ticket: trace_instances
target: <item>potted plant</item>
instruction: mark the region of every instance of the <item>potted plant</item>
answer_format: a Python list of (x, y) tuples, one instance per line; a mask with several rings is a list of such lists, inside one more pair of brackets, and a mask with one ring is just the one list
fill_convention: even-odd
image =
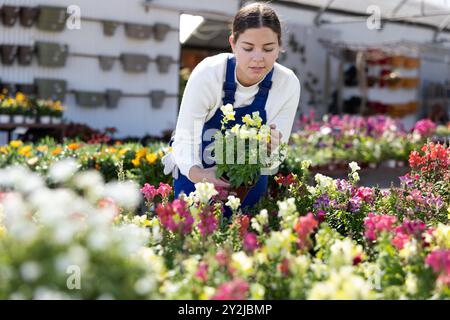
[(51, 123), (52, 108), (51, 110), (52, 101), (50, 100), (42, 100), (40, 99), (36, 101), (36, 103), (38, 119), (41, 124), (47, 124)]
[(64, 109), (61, 105), (61, 103), (60, 101), (56, 101), (52, 103), (51, 108), (51, 122), (54, 124), (59, 124), (62, 122), (62, 118)]
[[(253, 112), (251, 116), (248, 114), (242, 117), (243, 125), (237, 124), (230, 129), (226, 129), (225, 124), (234, 119), (233, 105), (229, 104), (221, 108), (224, 115), (222, 119), (222, 128), (214, 134), (213, 152), (212, 156), (217, 166), (216, 174), (218, 178), (223, 177), (230, 182), (232, 189), (240, 199), (243, 202), (248, 192), (256, 183), (262, 174), (269, 174), (272, 168), (278, 166), (281, 161), (281, 152), (272, 152), (268, 153), (268, 144), (270, 141), (270, 127), (267, 125), (262, 125), (262, 120), (258, 112)], [(283, 143), (280, 147), (283, 151), (286, 147)]]
[(15, 100), (10, 97), (6, 97), (4, 94), (0, 94), (0, 123), (9, 123), (11, 120), (12, 104), (13, 106), (14, 101)]

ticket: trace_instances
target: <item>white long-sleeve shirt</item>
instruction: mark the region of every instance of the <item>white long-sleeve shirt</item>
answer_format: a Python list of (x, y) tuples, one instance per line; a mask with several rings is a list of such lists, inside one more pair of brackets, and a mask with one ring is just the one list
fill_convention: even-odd
[[(189, 78), (183, 95), (172, 147), (171, 158), (165, 159), (165, 173), (173, 171), (174, 165), (178, 167), (181, 173), (189, 178), (189, 169), (195, 165), (203, 167), (200, 153), (202, 137), (203, 124), (214, 116), (215, 112), (223, 105), (223, 84), (225, 80), (227, 60), (231, 53), (222, 53), (217, 55), (206, 58), (195, 67)], [(300, 82), (294, 73), (289, 69), (275, 62), (272, 78), (272, 84), (265, 107), (267, 118), (267, 125), (276, 124), (276, 129), (282, 133), (282, 142), (287, 143), (291, 132), (300, 97)], [(251, 104), (259, 88), (258, 83), (247, 87), (240, 84), (236, 77), (235, 70), (235, 80), (237, 84), (234, 107), (237, 108)]]

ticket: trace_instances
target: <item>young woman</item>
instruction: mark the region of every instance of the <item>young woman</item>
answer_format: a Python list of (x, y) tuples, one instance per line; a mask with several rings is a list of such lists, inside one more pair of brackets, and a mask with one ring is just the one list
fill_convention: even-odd
[[(253, 3), (240, 9), (234, 18), (229, 42), (233, 53), (222, 53), (205, 59), (195, 67), (187, 83), (182, 100), (174, 137), (172, 141), (172, 152), (163, 160), (166, 174), (173, 172), (175, 197), (182, 192), (188, 195), (195, 190), (194, 184), (198, 182), (210, 182), (219, 187), (229, 188), (229, 183), (223, 179), (216, 178), (214, 164), (208, 163), (202, 157), (204, 148), (211, 142), (210, 129), (220, 129), (222, 113), (220, 106), (231, 103), (236, 111), (234, 124), (242, 124), (242, 116), (258, 111), (264, 123), (270, 125), (272, 138), (287, 142), (291, 132), (300, 96), (300, 83), (295, 74), (289, 69), (275, 62), (278, 57), (282, 43), (281, 25), (278, 16), (270, 6), (260, 3)], [(242, 203), (242, 207), (254, 205), (267, 190), (268, 176), (262, 175), (255, 186), (250, 190)]]

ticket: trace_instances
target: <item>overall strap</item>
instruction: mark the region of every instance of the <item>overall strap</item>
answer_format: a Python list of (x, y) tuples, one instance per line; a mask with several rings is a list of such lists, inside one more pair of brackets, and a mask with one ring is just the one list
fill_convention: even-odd
[(272, 67), (272, 70), (270, 71), (259, 85), (259, 89), (257, 93), (253, 102), (253, 104), (258, 105), (265, 105), (268, 95), (272, 85), (272, 81), (271, 81), (274, 69)]
[(235, 92), (237, 88), (237, 85), (235, 81), (235, 74), (234, 76), (236, 62), (234, 56), (228, 58), (227, 62), (226, 75), (225, 81), (223, 85), (224, 96), (223, 99), (223, 105), (230, 104), (234, 104), (235, 100)]

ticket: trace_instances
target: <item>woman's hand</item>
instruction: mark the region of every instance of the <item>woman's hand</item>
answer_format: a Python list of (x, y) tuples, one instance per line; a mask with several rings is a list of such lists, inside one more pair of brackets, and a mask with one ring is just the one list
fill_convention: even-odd
[(282, 133), (278, 130), (276, 130), (276, 124), (272, 124), (268, 127), (270, 127), (270, 142), (269, 142), (267, 147), (269, 152), (271, 153), (273, 147), (273, 150), (276, 150), (280, 144), (281, 143)]
[(215, 186), (224, 188), (228, 188), (230, 187), (230, 183), (223, 178), (216, 178), (216, 172), (217, 168), (216, 166), (208, 168), (201, 168), (198, 166), (193, 166), (189, 171), (189, 178), (193, 183), (204, 182), (209, 182), (214, 184)]

